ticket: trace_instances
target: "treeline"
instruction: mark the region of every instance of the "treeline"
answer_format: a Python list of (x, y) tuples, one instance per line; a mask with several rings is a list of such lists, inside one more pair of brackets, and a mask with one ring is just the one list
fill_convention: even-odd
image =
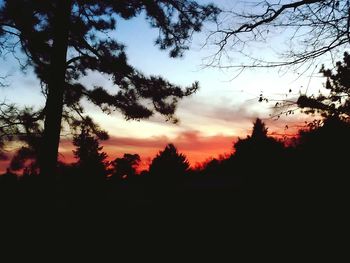
[(350, 124), (337, 118), (329, 118), (324, 121), (310, 125), (308, 129), (299, 131), (298, 135), (287, 145), (274, 137), (269, 136), (265, 124), (259, 119), (255, 120), (252, 133), (245, 138), (234, 143), (232, 154), (220, 159), (211, 159), (195, 169), (191, 168), (185, 155), (179, 152), (173, 144), (167, 145), (152, 161), (148, 170), (138, 173), (137, 168), (141, 158), (136, 154), (127, 154), (109, 163), (97, 138), (85, 130), (75, 137), (73, 142), (76, 148), (73, 152), (78, 161), (73, 164), (58, 163), (58, 175), (54, 188), (50, 188), (37, 172), (35, 158), (25, 159), (25, 155), (17, 154), (11, 162), (12, 168), (19, 169), (25, 165), (23, 175), (19, 176), (9, 171), (0, 177), (1, 187), (1, 203), (11, 205), (16, 204), (28, 206), (46, 201), (52, 202), (61, 207), (98, 207), (120, 205), (134, 205), (141, 206), (159, 203), (188, 204), (195, 202), (198, 206), (210, 203), (223, 204), (229, 202), (235, 202), (244, 196), (244, 198), (277, 202), (281, 200), (292, 202), (306, 198), (310, 199), (325, 200), (331, 196), (343, 194), (347, 191), (349, 173), (348, 169), (349, 156), (347, 152), (350, 147)]

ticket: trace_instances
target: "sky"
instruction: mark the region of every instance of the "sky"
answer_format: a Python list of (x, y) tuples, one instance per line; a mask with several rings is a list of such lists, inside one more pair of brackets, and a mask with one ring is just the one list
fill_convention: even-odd
[[(273, 103), (258, 102), (258, 97), (262, 93), (271, 100), (285, 98), (286, 93), (290, 97), (296, 97), (301, 92), (320, 89), (324, 80), (319, 77), (311, 77), (307, 73), (301, 76), (296, 73), (275, 69), (262, 69), (246, 70), (237, 77), (237, 71), (231, 69), (225, 70), (205, 66), (205, 59), (215, 53), (216, 46), (202, 46), (212, 25), (208, 24), (204, 27), (203, 32), (194, 36), (191, 47), (182, 58), (170, 59), (167, 51), (161, 51), (153, 45), (158, 31), (149, 27), (142, 16), (128, 21), (118, 21), (117, 30), (112, 35), (125, 44), (129, 63), (147, 75), (160, 75), (172, 82), (185, 87), (198, 80), (200, 84), (200, 90), (190, 97), (185, 98), (179, 102), (176, 115), (181, 121), (177, 124), (168, 123), (160, 116), (156, 115), (147, 120), (135, 121), (126, 121), (120, 113), (116, 112), (111, 115), (105, 115), (96, 107), (90, 104), (85, 104), (86, 110), (102, 128), (108, 131), (111, 138), (102, 144), (110, 159), (120, 157), (125, 153), (139, 153), (142, 159), (142, 167), (146, 168), (152, 158), (170, 142), (175, 144), (181, 153), (185, 154), (193, 166), (210, 158), (231, 153), (233, 149), (233, 142), (239, 137), (244, 137), (250, 133), (254, 119), (258, 117), (263, 119), (269, 128), (269, 134), (277, 136), (282, 134), (293, 135), (309, 117), (301, 114), (283, 116), (278, 120), (271, 118), (270, 114), (274, 115)], [(0, 76), (8, 75), (8, 81), (9, 87), (0, 88), (0, 99), (20, 105), (30, 105), (36, 107), (44, 104), (44, 99), (40, 92), (40, 84), (29, 68), (26, 73), (20, 71), (16, 60), (10, 56), (6, 56), (0, 66)], [(60, 149), (60, 159), (67, 162), (74, 162), (72, 152), (73, 146), (69, 136), (62, 134)], [(114, 87), (110, 84), (106, 78), (92, 71), (83, 81), (89, 86), (102, 85), (112, 92)], [(233, 1), (221, 0), (214, 3), (228, 7)], [(0, 172), (5, 170), (7, 162), (0, 162)], [(238, 54), (232, 52), (231, 57), (239, 59)], [(268, 47), (272, 43), (267, 43), (266, 52), (270, 52)]]

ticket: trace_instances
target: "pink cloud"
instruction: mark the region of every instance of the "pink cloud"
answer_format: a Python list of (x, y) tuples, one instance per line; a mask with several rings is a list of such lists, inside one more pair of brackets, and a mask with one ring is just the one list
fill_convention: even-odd
[[(166, 136), (153, 136), (145, 138), (136, 138), (112, 136), (109, 140), (101, 143), (104, 147), (103, 149), (108, 155), (110, 160), (120, 157), (125, 153), (138, 153), (142, 159), (141, 169), (147, 169), (150, 162), (161, 149), (162, 151), (168, 143), (173, 143), (181, 153), (185, 154), (193, 167), (196, 163), (205, 161), (210, 157), (216, 157), (219, 155), (232, 152), (232, 144), (236, 137), (221, 134), (210, 136), (206, 136), (197, 131), (186, 131), (181, 133), (180, 133), (174, 138), (170, 138)], [(74, 162), (74, 157), (72, 151), (74, 148), (70, 140), (61, 140), (60, 151), (60, 159), (66, 163)]]
[[(176, 137), (171, 138), (165, 135), (159, 136), (153, 136), (142, 138), (137, 138), (118, 136), (112, 136), (108, 141), (102, 142), (103, 149), (108, 155), (110, 160), (123, 156), (124, 153), (136, 153), (140, 155), (142, 160), (141, 169), (147, 169), (150, 162), (161, 149), (162, 151), (168, 143), (173, 143), (178, 149), (182, 153), (186, 155), (192, 166), (205, 161), (209, 158), (233, 152), (233, 142), (237, 140), (237, 136), (233, 135), (229, 135), (217, 134), (208, 136), (196, 130), (189, 130), (178, 133)], [(281, 127), (281, 123), (270, 121), (266, 121), (269, 128), (269, 135), (280, 138), (287, 133), (287, 136), (293, 136), (300, 127), (297, 122), (292, 123), (288, 121), (289, 129), (285, 129)], [(75, 161), (72, 151), (74, 148), (70, 139), (62, 139), (60, 145), (60, 160), (67, 163), (71, 163)], [(0, 161), (0, 173), (5, 172), (10, 160)], [(251, 130), (247, 130), (248, 135)], [(243, 138), (247, 135), (239, 136)]]
[(6, 159), (8, 160), (0, 160), (0, 174), (2, 174), (6, 172), (6, 170), (10, 163), (10, 159)]

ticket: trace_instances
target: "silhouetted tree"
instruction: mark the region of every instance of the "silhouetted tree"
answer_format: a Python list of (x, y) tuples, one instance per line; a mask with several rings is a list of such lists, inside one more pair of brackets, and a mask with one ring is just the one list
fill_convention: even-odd
[(336, 116), (331, 116), (305, 130), (300, 130), (297, 139), (297, 143), (293, 149), (292, 160), (295, 165), (291, 165), (288, 169), (292, 172), (296, 181), (294, 188), (299, 190), (299, 195), (310, 200), (317, 200), (317, 202), (324, 204), (333, 204), (331, 206), (344, 207), (350, 181), (349, 175), (348, 158), (347, 152), (350, 146), (350, 140), (349, 136), (350, 130), (350, 123), (342, 120)]
[(300, 158), (304, 159), (303, 161), (316, 164), (310, 166), (322, 170), (337, 170), (346, 169), (344, 166), (347, 161), (347, 155), (343, 153), (350, 147), (350, 141), (349, 136), (350, 128), (350, 124), (334, 116), (327, 118), (322, 122), (317, 125), (311, 127), (307, 130), (303, 130), (299, 131), (297, 146), (299, 151), (298, 154)]
[(258, 118), (254, 123), (252, 134), (245, 139), (240, 139), (234, 144), (235, 152), (235, 158), (248, 158), (253, 161), (256, 157), (262, 160), (269, 158), (273, 158), (283, 149), (283, 144), (275, 139), (271, 137), (269, 137), (267, 133), (268, 129), (266, 128), (265, 124), (262, 120)]
[[(91, 1), (83, 0), (50, 1), (28, 0), (4, 0), (0, 7), (0, 48), (15, 53), (18, 47), (23, 51), (25, 59), (21, 59), (21, 66), (32, 66), (42, 83), (42, 90), (46, 97), (46, 103), (40, 115), (44, 125), (42, 147), (41, 151), (46, 160), (40, 163), (42, 175), (54, 175), (56, 166), (62, 118), (70, 124), (78, 118), (83, 118), (84, 111), (80, 102), (83, 96), (106, 112), (117, 110), (121, 111), (127, 119), (138, 119), (147, 118), (157, 112), (169, 119), (175, 120), (173, 116), (178, 100), (195, 92), (198, 88), (198, 82), (184, 90), (160, 77), (147, 77), (128, 64), (124, 45), (115, 40), (109, 32), (113, 31), (116, 27), (116, 19), (130, 19), (141, 14), (145, 14), (151, 26), (159, 29), (159, 36), (155, 43), (162, 49), (170, 49), (170, 57), (181, 56), (184, 50), (188, 49), (188, 42), (193, 32), (200, 30), (205, 20), (214, 18), (219, 10), (212, 5), (201, 5), (192, 0), (176, 1), (163, 0), (159, 1), (138, 0), (134, 1), (95, 0)], [(79, 80), (90, 71), (96, 71), (110, 76), (117, 89), (112, 94), (102, 87), (87, 88)]]
[[(244, 55), (249, 62), (242, 65), (238, 62), (233, 65), (226, 65), (224, 66), (243, 67), (272, 67), (301, 64), (308, 62), (312, 63), (318, 58), (330, 53), (334, 55), (343, 50), (350, 42), (349, 33), (350, 6), (348, 0), (301, 0), (271, 1), (265, 1), (241, 2), (237, 9), (239, 10), (227, 10), (232, 19), (225, 15), (218, 25), (218, 29), (213, 32), (214, 43), (218, 46), (218, 51), (215, 56), (213, 63), (219, 62), (226, 63), (222, 59), (224, 53), (231, 51), (236, 51)], [(280, 60), (274, 61), (268, 60), (261, 51), (251, 55), (247, 49), (254, 43), (267, 42), (279, 33), (283, 33), (284, 38), (289, 37), (288, 49), (283, 52)]]
[(24, 145), (16, 151), (10, 162), (10, 168), (15, 171), (23, 170), (28, 175), (37, 175), (39, 171), (39, 165), (41, 157), (40, 147), (42, 132), (40, 125), (36, 122), (40, 117), (40, 113), (36, 113), (32, 108), (27, 108), (19, 109), (14, 105), (8, 105), (4, 104), (3, 110), (0, 119), (0, 123), (3, 141), (17, 141)]
[(22, 144), (26, 144), (26, 146), (21, 147), (15, 155), (16, 160), (13, 161), (18, 164), (14, 166), (19, 168), (14, 170), (23, 169), (23, 163), (28, 155), (29, 158), (38, 158), (37, 153), (33, 153), (37, 150), (39, 141), (42, 131), (40, 127), (37, 122), (38, 119), (40, 119), (40, 114), (37, 113), (31, 108), (26, 107), (20, 110), (16, 105), (4, 103), (0, 103), (0, 158), (6, 158), (4, 150), (6, 143), (14, 141), (21, 142)]
[(285, 171), (286, 161), (283, 143), (278, 141), (272, 137), (268, 136), (266, 126), (260, 119), (256, 119), (251, 136), (247, 136), (245, 139), (240, 139), (234, 144), (235, 152), (233, 157), (235, 161), (234, 163), (237, 171), (237, 173), (244, 175), (249, 186), (252, 186), (254, 190), (259, 189), (264, 191), (272, 188), (270, 187), (278, 186), (281, 176), (285, 176), (282, 171)]
[(203, 163), (201, 168), (200, 169), (204, 175), (209, 176), (219, 177), (222, 176), (231, 176), (237, 174), (235, 165), (232, 159), (232, 154), (228, 155), (223, 155), (218, 157), (220, 158), (213, 158), (209, 159)]
[(185, 155), (179, 153), (176, 147), (172, 144), (168, 144), (163, 151), (160, 151), (157, 155), (152, 161), (149, 168), (150, 175), (156, 183), (161, 185), (164, 187), (176, 187), (182, 181), (184, 176), (189, 169), (189, 163)]
[(136, 170), (141, 160), (139, 155), (137, 154), (130, 154), (126, 153), (122, 158), (116, 158), (112, 163), (113, 168), (113, 172), (112, 177), (123, 178), (123, 179), (136, 175)]
[(268, 128), (267, 130), (265, 123), (260, 119), (258, 117), (254, 123), (254, 124), (251, 137), (258, 140), (267, 138), (267, 136)]
[(350, 55), (345, 51), (343, 61), (338, 61), (336, 64), (336, 71), (334, 74), (331, 69), (326, 69), (322, 66), (321, 72), (327, 79), (325, 86), (326, 90), (326, 94), (320, 92), (319, 96), (308, 96), (304, 95), (299, 97), (297, 103), (300, 108), (304, 109), (306, 113), (314, 113), (315, 111), (320, 112), (322, 116), (326, 118), (330, 118), (334, 117), (348, 120), (350, 117)]
[(103, 147), (99, 145), (99, 141), (90, 131), (86, 129), (82, 129), (81, 133), (73, 138), (73, 143), (77, 148), (73, 152), (76, 159), (77, 159), (76, 166), (78, 168), (77, 172), (82, 176), (81, 179), (84, 180), (103, 181), (108, 173), (107, 168), (109, 163), (106, 161), (107, 155), (105, 152), (101, 152)]
[(18, 179), (17, 175), (13, 173), (8, 169), (7, 168), (6, 173), (2, 174), (0, 174), (0, 205), (2, 209), (3, 210), (6, 206), (17, 205), (14, 202), (19, 194), (17, 190), (18, 188)]
[(36, 149), (33, 147), (28, 146), (24, 146), (22, 147), (16, 151), (15, 155), (13, 156), (11, 160), (10, 165), (11, 170), (16, 171), (22, 170), (23, 169), (25, 174), (28, 175), (37, 175), (38, 173), (38, 165), (37, 158), (38, 158)]
[(216, 159), (217, 158), (213, 158), (209, 160), (207, 160), (204, 164), (203, 162), (203, 167), (201, 169), (206, 172), (204, 173), (207, 175), (212, 175), (217, 176), (219, 172), (221, 164), (220, 160)]

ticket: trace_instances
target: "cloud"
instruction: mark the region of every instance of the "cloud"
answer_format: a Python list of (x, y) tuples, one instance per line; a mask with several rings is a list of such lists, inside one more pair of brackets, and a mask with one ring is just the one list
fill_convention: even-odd
[(9, 158), (5, 160), (0, 160), (0, 174), (2, 174), (6, 172), (7, 167), (9, 167), (10, 163), (10, 158)]
[(12, 158), (13, 158), (14, 154), (14, 152), (9, 150), (8, 149), (5, 153), (5, 157), (7, 158), (3, 159), (0, 159), (0, 174), (3, 174), (9, 166)]
[(220, 120), (228, 122), (239, 123), (243, 121), (250, 121), (260, 115), (258, 112), (255, 112), (242, 105), (238, 106), (233, 106), (229, 107), (223, 106), (217, 106), (207, 113), (206, 116), (212, 118), (216, 120)]
[[(121, 156), (125, 153), (138, 153), (141, 157), (143, 161), (142, 168), (144, 169), (148, 168), (149, 163), (159, 151), (163, 150), (168, 143), (172, 143), (177, 147), (180, 152), (185, 154), (192, 165), (206, 160), (211, 157), (216, 157), (219, 155), (232, 152), (232, 145), (236, 137), (228, 135), (218, 134), (211, 136), (207, 136), (198, 131), (192, 130), (178, 133), (175, 137), (170, 137), (165, 135), (161, 136), (154, 136), (142, 138), (136, 138), (123, 136), (113, 136), (108, 140), (101, 143), (104, 147), (103, 150), (108, 154), (110, 161)], [(65, 162), (69, 163), (74, 161), (74, 157), (72, 151), (74, 147), (69, 139), (65, 139), (61, 141), (60, 148), (60, 159)]]
[[(120, 136), (112, 135), (109, 140), (102, 142), (103, 149), (108, 155), (110, 160), (123, 156), (124, 153), (136, 153), (140, 155), (142, 160), (141, 169), (147, 169), (149, 164), (159, 151), (163, 150), (168, 143), (173, 143), (178, 149), (182, 153), (186, 155), (192, 166), (205, 161), (209, 158), (225, 154), (232, 153), (233, 149), (233, 144), (237, 139), (237, 134), (225, 134), (219, 133), (212, 135), (208, 135), (200, 131), (192, 129), (193, 130), (178, 131), (175, 136), (164, 135), (143, 137), (144, 138), (137, 138), (130, 136)], [(269, 132), (270, 136), (281, 137), (287, 132), (291, 136), (297, 132), (292, 128), (298, 122), (287, 122), (290, 126), (288, 130), (285, 129), (286, 122), (271, 121), (267, 121), (267, 127), (269, 127)], [(65, 138), (60, 142), (59, 156), (60, 160), (67, 163), (71, 163), (75, 161), (73, 153), (74, 148), (71, 139)], [(5, 161), (0, 161), (0, 173), (5, 172), (10, 160)], [(240, 135), (242, 138), (249, 134), (252, 127), (251, 124), (246, 134)], [(215, 114), (221, 114), (220, 109)]]
[(262, 105), (256, 100), (248, 100), (241, 102), (234, 102), (233, 100), (226, 98), (213, 99), (212, 101), (204, 101), (194, 98), (180, 103), (179, 114), (185, 115), (189, 114), (193, 115), (197, 115), (199, 117), (203, 117), (213, 122), (220, 122), (240, 124), (243, 122), (246, 126), (246, 123), (251, 121), (257, 117), (261, 116), (266, 114), (266, 109), (263, 109)]
[[(124, 153), (138, 153), (142, 159), (142, 168), (146, 169), (151, 161), (160, 150), (163, 150), (168, 143), (174, 143), (178, 150), (186, 155), (193, 166), (198, 162), (202, 162), (211, 157), (216, 157), (222, 154), (231, 153), (233, 149), (233, 142), (239, 137), (243, 138), (252, 131), (252, 123), (256, 117), (261, 117), (266, 123), (269, 130), (269, 134), (276, 137), (282, 137), (287, 133), (289, 137), (297, 132), (305, 120), (302, 116), (298, 115), (292, 116), (282, 116), (281, 120), (275, 121), (269, 118), (268, 114), (264, 114), (258, 109), (255, 101), (248, 100), (242, 103), (236, 104), (229, 100), (222, 99), (222, 104), (205, 102), (197, 100), (187, 100), (180, 104), (178, 115), (183, 122), (178, 125), (168, 124), (159, 116), (154, 117), (149, 121), (160, 125), (149, 126), (146, 122), (141, 125), (136, 125), (127, 133), (129, 130), (123, 130), (121, 126), (114, 129), (119, 132), (119, 136), (111, 132), (111, 137), (108, 141), (102, 142), (103, 149), (108, 155), (110, 160), (123, 156)], [(70, 163), (75, 161), (72, 151), (74, 148), (70, 139), (62, 139), (60, 145), (60, 160)], [(2, 161), (0, 164), (0, 172), (6, 169), (8, 162)], [(164, 129), (166, 125), (171, 125), (168, 129)], [(104, 123), (112, 123), (109, 119)], [(111, 127), (110, 131), (114, 131)]]
[(189, 151), (205, 151), (210, 150), (227, 148), (226, 143), (231, 144), (235, 136), (231, 136), (218, 134), (211, 136), (206, 136), (198, 131), (192, 130), (178, 133), (177, 137), (171, 138), (165, 135), (161, 136), (154, 136), (146, 138), (137, 138), (121, 137), (113, 136), (107, 141), (103, 143), (105, 147), (130, 147), (152, 149), (156, 148), (160, 150), (165, 147), (166, 144), (170, 143), (174, 143), (180, 150)]

